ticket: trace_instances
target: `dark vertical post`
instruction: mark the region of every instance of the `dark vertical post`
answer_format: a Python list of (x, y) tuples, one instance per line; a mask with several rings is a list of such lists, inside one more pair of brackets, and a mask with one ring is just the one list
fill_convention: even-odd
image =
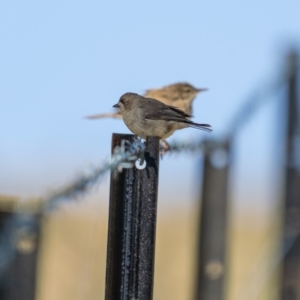
[(38, 252), (39, 218), (34, 215), (20, 215), (8, 212), (0, 212), (1, 226), (1, 231), (2, 243), (1, 247), (3, 252), (0, 254), (5, 256), (5, 269), (1, 273), (0, 286), (0, 300), (31, 300), (35, 299), (36, 285), (37, 258)]
[(226, 270), (225, 261), (226, 249), (227, 227), (228, 178), (230, 159), (230, 146), (228, 141), (223, 144), (218, 144), (207, 140), (206, 144), (204, 158), (204, 169), (200, 218), (200, 227), (199, 231), (197, 272), (195, 300), (218, 300), (225, 299), (224, 290), (224, 279)]
[[(105, 300), (116, 300), (139, 299), (148, 300), (152, 299), (153, 293), (154, 259), (157, 200), (159, 163), (159, 139), (155, 137), (149, 137), (146, 142), (145, 160), (147, 164), (145, 169), (139, 170), (135, 168), (125, 169), (117, 175), (111, 174), (109, 218), (107, 255), (106, 283)], [(134, 135), (113, 134), (112, 145), (112, 151), (115, 147), (120, 145), (122, 140), (133, 142)]]
[(286, 184), (284, 210), (284, 214), (283, 249), (285, 256), (283, 264), (282, 287), (282, 295), (281, 299), (286, 300), (296, 300), (300, 299), (300, 173), (299, 169), (300, 145), (300, 141), (299, 94), (298, 96), (299, 88), (299, 67), (298, 56), (296, 52), (291, 52), (287, 61), (289, 78), (288, 79), (287, 113), (286, 152), (286, 163), (285, 178)]
[(12, 212), (0, 211), (0, 237), (1, 235), (0, 244), (0, 299), (4, 300), (7, 293), (8, 283), (8, 271), (11, 266), (11, 263), (14, 256), (14, 250), (12, 244), (10, 243), (11, 229)]

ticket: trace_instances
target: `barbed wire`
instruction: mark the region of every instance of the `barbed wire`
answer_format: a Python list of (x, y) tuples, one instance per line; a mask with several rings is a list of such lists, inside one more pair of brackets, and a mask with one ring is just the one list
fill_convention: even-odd
[[(224, 135), (218, 138), (197, 140), (193, 139), (187, 140), (172, 140), (169, 144), (170, 148), (166, 154), (169, 155), (187, 152), (190, 153), (196, 153), (206, 151), (211, 151), (212, 149), (222, 147), (229, 140), (235, 137), (242, 128), (246, 125), (262, 106), (272, 99), (277, 98), (272, 96), (278, 92), (286, 83), (294, 71), (296, 66), (296, 61), (287, 66), (285, 70), (276, 77), (265, 81), (245, 100), (243, 105), (232, 118), (231, 122), (228, 125)], [(40, 206), (40, 211), (45, 211), (68, 199), (74, 199), (80, 194), (87, 192), (89, 188), (100, 182), (103, 177), (109, 170), (113, 172), (119, 172), (124, 168), (129, 168), (133, 167), (136, 161), (140, 158), (145, 149), (144, 143), (137, 137), (131, 144), (127, 141), (122, 141), (120, 146), (115, 148), (111, 157), (102, 164), (94, 167), (89, 166), (70, 184), (56, 191), (52, 192), (49, 196), (41, 198), (40, 201), (37, 201)], [(22, 201), (20, 208), (22, 211), (22, 206), (27, 206), (30, 201)]]
[[(127, 141), (122, 141), (120, 146), (115, 148), (111, 157), (99, 166), (89, 166), (82, 171), (72, 183), (58, 190), (53, 192), (48, 196), (37, 199), (28, 199), (24, 201), (20, 201), (20, 205), (16, 207), (22, 212), (31, 206), (30, 200), (34, 205), (37, 211), (45, 211), (68, 199), (74, 199), (80, 194), (87, 192), (89, 188), (100, 182), (103, 177), (109, 170), (113, 172), (119, 172), (124, 168), (129, 168), (133, 167), (136, 161), (141, 158), (141, 154), (145, 151), (145, 144), (137, 137), (131, 144)], [(236, 136), (238, 132), (243, 128), (262, 106), (270, 100), (272, 95), (276, 93), (286, 82), (290, 75), (294, 70), (294, 65), (290, 66), (277, 78), (264, 83), (246, 99), (245, 103), (242, 107), (233, 117), (227, 128), (224, 135), (217, 139), (207, 139), (197, 140), (193, 139), (187, 140), (172, 140), (169, 144), (170, 148), (165, 155), (169, 155), (187, 152), (192, 153), (202, 152), (206, 150), (210, 151), (223, 145), (230, 139)]]
[[(113, 153), (111, 157), (98, 166), (89, 166), (70, 184), (58, 190), (51, 193), (48, 197), (42, 198), (40, 202), (36, 203), (40, 206), (35, 210), (41, 213), (46, 212), (56, 206), (60, 203), (65, 201), (68, 199), (75, 199), (86, 192), (97, 183), (99, 183), (109, 170), (116, 174), (126, 168), (132, 168), (141, 155), (145, 150), (145, 145), (140, 138), (135, 138), (133, 142), (131, 143), (125, 140), (121, 140), (121, 145), (114, 148)], [(21, 211), (26, 210), (27, 203), (24, 200), (22, 204), (19, 208)]]
[(245, 101), (241, 108), (232, 119), (230, 123), (226, 132), (227, 133), (226, 138), (229, 139), (234, 138), (243, 127), (248, 124), (251, 119), (263, 105), (267, 104), (270, 100), (275, 99), (271, 97), (278, 92), (285, 84), (285, 77), (276, 80), (268, 84), (264, 84), (259, 88), (255, 91), (251, 93)]
[(3, 222), (0, 234), (0, 278), (8, 269), (17, 253), (18, 245), (24, 244), (25, 240), (27, 244), (34, 243), (31, 237), (36, 235), (37, 228), (36, 227), (37, 219), (51, 210), (59, 204), (62, 204), (63, 202), (76, 199), (83, 194), (95, 184), (100, 181), (107, 172), (111, 171), (116, 174), (126, 168), (132, 168), (134, 164), (145, 150), (145, 144), (139, 138), (135, 138), (132, 144), (125, 140), (121, 140), (121, 145), (114, 148), (111, 158), (107, 160), (99, 166), (95, 167), (90, 166), (81, 173), (73, 182), (66, 186), (53, 192), (47, 197), (35, 199), (22, 199), (16, 203), (13, 217), (9, 218)]
[[(49, 194), (48, 196), (37, 199), (24, 199), (18, 202), (16, 206), (17, 217), (11, 220), (4, 226), (0, 235), (0, 276), (7, 268), (14, 256), (16, 240), (22, 238), (18, 234), (20, 228), (28, 228), (26, 235), (34, 230), (35, 220), (26, 217), (28, 212), (42, 215), (47, 213), (64, 202), (76, 200), (79, 196), (84, 194), (94, 186), (100, 182), (110, 170), (114, 175), (126, 168), (132, 168), (138, 159), (143, 160), (143, 154), (145, 150), (145, 144), (137, 137), (132, 143), (123, 140), (120, 146), (116, 146), (111, 157), (98, 166), (89, 166), (69, 184)], [(234, 116), (229, 124), (225, 133), (221, 138), (208, 140), (207, 139), (197, 140), (192, 139), (188, 140), (173, 140), (169, 143), (170, 149), (166, 155), (170, 155), (187, 152), (190, 153), (198, 153), (217, 148), (236, 136), (241, 129), (246, 125), (262, 106), (270, 100), (276, 98), (272, 96), (276, 93), (284, 86), (292, 71), (294, 66), (290, 66), (284, 74), (281, 74), (278, 78), (265, 82), (248, 97), (239, 111)]]
[(237, 134), (251, 119), (256, 114), (259, 109), (270, 101), (277, 99), (273, 96), (277, 93), (283, 88), (293, 75), (298, 67), (297, 57), (296, 52), (290, 52), (289, 57), (288, 64), (284, 67), (282, 72), (279, 72), (276, 77), (270, 80), (266, 80), (257, 88), (244, 100), (244, 104), (242, 106), (232, 118), (232, 119), (228, 126), (226, 133), (226, 138), (230, 139), (236, 136)]

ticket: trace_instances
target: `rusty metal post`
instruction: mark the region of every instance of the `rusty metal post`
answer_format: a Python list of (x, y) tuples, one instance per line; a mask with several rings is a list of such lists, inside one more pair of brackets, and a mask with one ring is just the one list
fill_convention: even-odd
[[(154, 261), (155, 239), (158, 183), (159, 163), (159, 139), (155, 137), (149, 137), (146, 142), (145, 160), (147, 164), (145, 169), (139, 170), (135, 168), (125, 169), (115, 177), (112, 173), (111, 177), (108, 237), (105, 300), (123, 300), (136, 299), (151, 300), (153, 296)], [(122, 140), (133, 141), (134, 135), (113, 134), (112, 143), (112, 151), (116, 146), (120, 145)]]
[(286, 184), (284, 210), (283, 250), (285, 255), (283, 265), (281, 300), (296, 300), (300, 299), (300, 164), (299, 158), (300, 154), (300, 133), (299, 90), (299, 58), (296, 52), (291, 52), (287, 61), (287, 65), (289, 77), (288, 82), (287, 109), (287, 123), (286, 142), (286, 157), (285, 178)]
[(31, 300), (35, 299), (36, 285), (36, 278), (38, 250), (38, 240), (40, 224), (40, 218), (34, 215), (20, 215), (8, 212), (0, 212), (1, 250), (1, 259), (5, 259), (5, 265), (1, 264), (2, 269), (0, 279), (0, 300)]
[(230, 159), (230, 147), (229, 142), (222, 144), (207, 141), (204, 159), (204, 169), (199, 226), (198, 248), (197, 256), (197, 270), (195, 296), (195, 300), (218, 300), (225, 299), (224, 290), (224, 283), (226, 268), (225, 264), (227, 229), (228, 179)]

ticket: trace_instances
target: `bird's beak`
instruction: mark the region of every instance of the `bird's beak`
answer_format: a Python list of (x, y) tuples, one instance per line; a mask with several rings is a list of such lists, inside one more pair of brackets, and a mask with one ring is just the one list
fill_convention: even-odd
[(199, 88), (198, 87), (197, 92), (203, 92), (209, 90), (206, 88)]
[(120, 107), (118, 103), (112, 106), (115, 108), (119, 108)]

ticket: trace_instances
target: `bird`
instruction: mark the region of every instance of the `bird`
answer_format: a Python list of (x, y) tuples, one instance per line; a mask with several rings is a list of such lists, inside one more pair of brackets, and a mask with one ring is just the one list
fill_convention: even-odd
[[(190, 84), (185, 82), (178, 82), (180, 83), (171, 84), (158, 89), (150, 89), (145, 91), (144, 97), (153, 98), (162, 102), (168, 105), (175, 106), (186, 113), (192, 115), (192, 106), (193, 102), (197, 95), (201, 92), (207, 91), (207, 88), (196, 88)], [(113, 118), (121, 119), (122, 115), (118, 112), (113, 112), (111, 113), (106, 113), (87, 116), (86, 118), (90, 119)]]
[(123, 118), (125, 124), (131, 132), (143, 139), (145, 139), (149, 136), (156, 136), (163, 140), (164, 140), (173, 134), (175, 130), (191, 127), (203, 130), (208, 132), (212, 131), (210, 124), (201, 124), (190, 121), (191, 115), (176, 107), (175, 106), (167, 105), (153, 98), (149, 98), (133, 93), (128, 92), (121, 96), (117, 104), (113, 105), (113, 107), (118, 109)]

